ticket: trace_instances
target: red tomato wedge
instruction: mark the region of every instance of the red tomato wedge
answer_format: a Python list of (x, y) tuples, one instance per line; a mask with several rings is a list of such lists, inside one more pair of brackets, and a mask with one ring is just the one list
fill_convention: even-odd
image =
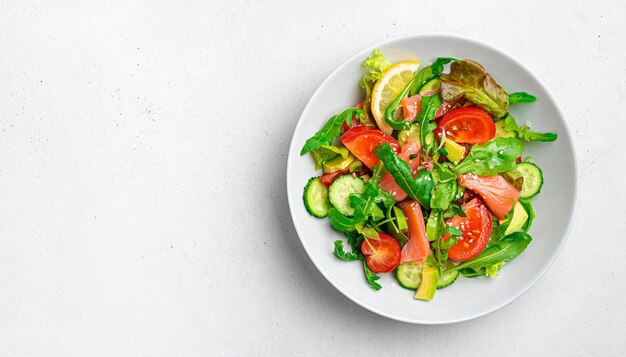
[(438, 123), (437, 132), (441, 135), (442, 131), (445, 131), (447, 137), (458, 143), (467, 144), (483, 144), (495, 137), (496, 128), (494, 123), (490, 116), (486, 111), (473, 107), (464, 107), (452, 111), (444, 116)]
[(364, 163), (368, 168), (373, 169), (374, 165), (380, 160), (374, 155), (374, 150), (380, 143), (389, 143), (393, 151), (397, 154), (400, 150), (400, 147), (397, 141), (391, 136), (386, 134), (379, 130), (372, 127), (364, 126), (359, 126), (357, 127), (351, 128), (343, 134), (340, 138), (342, 142), (354, 156)]
[(418, 94), (412, 97), (402, 99), (403, 115), (403, 120), (412, 122), (415, 121), (417, 115), (421, 110), (421, 95)]
[(430, 245), (426, 234), (424, 218), (420, 206), (418, 202), (411, 200), (398, 204), (407, 219), (408, 227), (408, 237), (409, 239), (402, 249), (400, 264), (414, 261), (423, 264), (430, 253)]
[[(462, 234), (458, 239), (457, 243), (449, 249), (448, 253), (449, 259), (459, 262), (471, 259), (479, 255), (485, 248), (490, 238), (492, 227), (491, 213), (479, 199), (476, 198), (462, 206), (466, 216), (464, 217), (456, 216), (445, 221), (447, 226), (453, 226), (460, 230)], [(451, 236), (446, 234), (442, 237), (444, 241), (448, 240)]]
[(361, 246), (361, 251), (365, 257), (366, 264), (373, 273), (384, 273), (389, 272), (396, 268), (400, 262), (401, 251), (399, 245), (395, 239), (389, 235), (384, 233), (379, 233), (379, 240), (370, 239), (364, 240)]
[[(402, 148), (398, 156), (407, 163), (415, 177), (417, 168), (420, 164), (419, 155), (412, 159), (411, 160), (411, 155), (417, 155), (420, 149), (418, 144), (413, 140), (409, 139), (406, 144)], [(394, 198), (398, 202), (402, 201), (408, 197), (408, 196), (396, 183), (392, 175), (387, 171), (382, 177), (379, 183), (380, 188), (390, 193)]]
[(514, 207), (518, 200), (520, 193), (517, 189), (500, 175), (490, 176), (479, 176), (471, 174), (457, 176), (460, 185), (477, 193), (483, 200), (492, 212), (496, 215), (499, 220), (505, 219), (505, 215)]

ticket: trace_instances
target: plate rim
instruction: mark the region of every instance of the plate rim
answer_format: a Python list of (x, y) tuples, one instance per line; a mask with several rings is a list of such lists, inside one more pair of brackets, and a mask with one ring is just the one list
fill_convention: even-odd
[[(431, 33), (414, 33), (397, 36), (377, 43), (361, 50), (347, 59), (327, 76), (318, 86), (307, 102), (299, 117), (291, 137), (287, 159), (286, 176), (287, 199), (293, 224), (300, 241), (309, 258), (318, 270), (331, 285), (349, 299), (358, 305), (372, 312), (390, 319), (407, 323), (426, 325), (440, 325), (457, 323), (472, 320), (489, 314), (513, 302), (535, 285), (544, 275), (549, 268), (553, 265), (568, 239), (573, 227), (578, 207), (578, 201), (580, 185), (579, 159), (571, 129), (565, 116), (552, 92), (531, 69), (516, 58), (505, 51), (486, 42), (462, 35), (430, 32)], [(461, 318), (436, 321), (415, 319), (389, 314), (361, 301), (357, 297), (350, 294), (331, 278), (312, 255), (309, 248), (302, 237), (294, 210), (294, 195), (289, 192), (292, 154), (298, 150), (295, 146), (295, 138), (302, 126), (303, 115), (308, 111), (311, 104), (328, 82), (351, 61), (367, 52), (394, 42), (399, 42), (410, 38), (442, 38), (466, 41), (476, 45), (485, 47), (507, 58), (528, 72), (543, 90), (547, 93), (566, 129), (566, 134), (569, 138), (571, 152), (573, 158), (575, 175), (573, 180), (575, 196), (574, 202), (564, 235), (558, 247), (552, 253), (548, 263), (540, 273), (526, 284), (520, 292), (484, 311)]]

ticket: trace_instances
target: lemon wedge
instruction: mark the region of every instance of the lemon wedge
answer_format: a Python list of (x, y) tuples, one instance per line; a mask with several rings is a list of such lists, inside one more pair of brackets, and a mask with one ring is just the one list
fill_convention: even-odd
[(402, 91), (406, 87), (413, 77), (415, 73), (419, 68), (420, 62), (414, 61), (405, 61), (393, 65), (386, 70), (375, 84), (372, 91), (371, 98), (371, 110), (377, 125), (384, 132), (388, 134), (392, 134), (393, 128), (388, 125), (385, 119), (385, 111), (389, 105)]

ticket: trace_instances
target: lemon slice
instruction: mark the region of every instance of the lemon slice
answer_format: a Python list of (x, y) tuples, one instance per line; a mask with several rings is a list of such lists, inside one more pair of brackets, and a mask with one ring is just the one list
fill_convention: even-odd
[(420, 62), (414, 61), (407, 61), (395, 64), (387, 69), (378, 80), (373, 88), (371, 98), (371, 110), (378, 127), (384, 132), (388, 134), (392, 134), (393, 128), (389, 126), (385, 120), (385, 111), (390, 103), (399, 95), (413, 77), (415, 73), (419, 68)]

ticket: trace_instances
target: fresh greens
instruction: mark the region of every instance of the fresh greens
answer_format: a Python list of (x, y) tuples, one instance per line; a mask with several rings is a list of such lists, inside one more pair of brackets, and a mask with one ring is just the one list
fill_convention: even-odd
[(359, 83), (361, 87), (365, 89), (368, 97), (375, 83), (381, 76), (384, 71), (392, 65), (380, 51), (379, 49), (374, 49), (373, 53), (364, 61), (362, 65), (368, 70)]
[(523, 227), (524, 231), (528, 232), (536, 216), (535, 213), (533, 206), (530, 200), (529, 199), (525, 199), (519, 198), (519, 202), (527, 213), (528, 217)]
[(458, 61), (457, 59), (445, 57), (446, 58), (437, 58), (432, 64), (421, 69), (414, 75), (411, 87), (410, 86), (409, 96), (413, 96), (417, 94), (422, 86), (428, 81), (442, 73), (445, 65), (453, 61)]
[(420, 124), (420, 142), (422, 144), (425, 151), (430, 152), (434, 147), (434, 140), (431, 141), (427, 140), (427, 135), (431, 135), (438, 125), (434, 122), (436, 111), (442, 104), (441, 97), (437, 94), (435, 94), (430, 96), (422, 97), (420, 101), (422, 108), (416, 118), (416, 122)]
[(434, 181), (430, 172), (426, 171), (420, 172), (414, 179), (408, 164), (397, 156), (392, 150), (389, 144), (385, 143), (378, 146), (374, 151), (376, 157), (380, 159), (383, 163), (388, 172), (392, 175), (397, 185), (413, 199), (417, 201), (425, 207), (430, 207), (431, 193), (434, 186)]
[(367, 265), (366, 261), (364, 260), (363, 259), (363, 263), (365, 275), (367, 281), (370, 287), (377, 291), (381, 289), (383, 287), (376, 281), (380, 279), (380, 277), (372, 272)]
[(537, 99), (536, 97), (528, 93), (524, 92), (515, 92), (517, 93), (513, 93), (509, 94), (509, 104), (522, 103), (532, 103), (536, 101)]
[(385, 120), (389, 126), (396, 130), (402, 130), (409, 129), (413, 121), (404, 121), (400, 122), (396, 121), (394, 116), (397, 108), (402, 100), (407, 94), (411, 86), (414, 81), (412, 78), (402, 91), (387, 107), (385, 111)]
[(458, 186), (455, 174), (447, 168), (442, 165), (436, 163), (432, 172), (436, 182), (431, 194), (431, 200), (430, 204), (431, 208), (436, 209), (446, 210), (454, 199)]
[(315, 170), (319, 170), (322, 166), (324, 162), (328, 161), (340, 155), (341, 155), (343, 159), (347, 159), (349, 156), (349, 151), (344, 147), (340, 147), (329, 145), (323, 145), (317, 149), (311, 150), (311, 153), (316, 163)]
[(320, 148), (324, 145), (330, 145), (340, 134), (341, 127), (344, 122), (351, 126), (353, 116), (357, 117), (361, 116), (363, 112), (361, 109), (352, 107), (347, 109), (340, 113), (330, 118), (320, 131), (319, 131), (312, 137), (307, 140), (299, 155), (304, 155), (312, 150)]
[(449, 270), (458, 270), (466, 268), (470, 268), (476, 271), (492, 266), (499, 263), (508, 261), (519, 255), (528, 245), (532, 240), (531, 236), (524, 232), (515, 232), (501, 239), (494, 245), (484, 250), (481, 254), (474, 258), (448, 269)]
[(358, 251), (350, 252), (346, 252), (344, 251), (343, 242), (340, 240), (336, 240), (334, 243), (334, 249), (333, 254), (338, 258), (344, 261), (350, 261), (359, 260), (363, 259), (363, 255), (359, 252)]
[(523, 139), (527, 142), (534, 141), (551, 142), (556, 140), (558, 136), (556, 133), (539, 133), (531, 131), (529, 125), (524, 125), (520, 127), (517, 123), (514, 117), (509, 113), (504, 119), (504, 123), (503, 128), (510, 131), (514, 132), (519, 139)]
[(490, 266), (485, 269), (485, 275), (488, 277), (494, 277), (498, 275), (498, 273), (502, 267), (505, 263), (504, 261), (501, 261), (497, 263)]
[(481, 65), (476, 62), (469, 60), (463, 60), (451, 63), (450, 74), (442, 74), (441, 94), (445, 102), (452, 102), (463, 96), (478, 107), (486, 111), (494, 118), (498, 119), (505, 115), (508, 110), (509, 100), (508, 95), (504, 89), (489, 75)]
[(516, 167), (516, 159), (521, 156), (524, 145), (518, 140), (514, 138), (497, 138), (482, 145), (473, 145), (469, 154), (464, 161), (457, 165), (454, 171), (457, 174), (465, 174), (472, 173), (481, 176), (488, 176), (511, 170)]

